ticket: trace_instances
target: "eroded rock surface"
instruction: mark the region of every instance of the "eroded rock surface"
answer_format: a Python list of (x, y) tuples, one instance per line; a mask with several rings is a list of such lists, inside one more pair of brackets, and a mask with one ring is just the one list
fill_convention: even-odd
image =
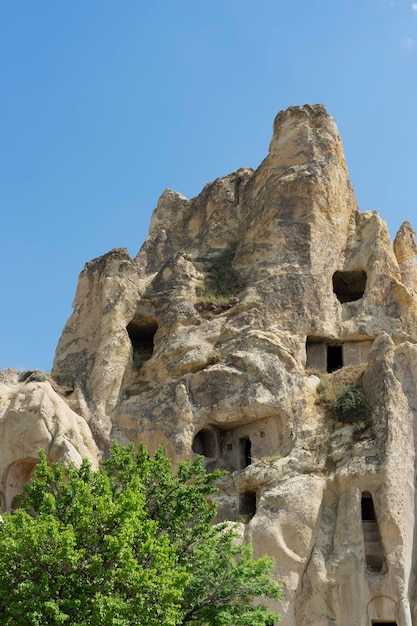
[[(152, 216), (149, 235), (134, 260), (121, 248), (87, 264), (80, 277), (72, 314), (58, 343), (51, 381), (22, 381), (16, 372), (3, 373), (0, 426), (4, 507), (11, 506), (12, 481), (7, 478), (17, 462), (24, 463), (13, 490), (31, 475), (26, 460), (35, 458), (37, 447), (48, 449), (49, 457), (76, 460), (86, 455), (96, 463), (111, 441), (145, 441), (152, 453), (162, 442), (176, 463), (194, 454), (202, 454), (209, 469), (220, 467), (230, 472), (220, 483), (218, 519), (239, 521), (243, 538), (252, 542), (257, 556), (269, 552), (276, 560), (276, 576), (284, 585), (285, 600), (275, 607), (283, 614), (283, 626), (375, 624), (417, 625), (415, 586), (415, 513), (417, 377), (417, 277), (415, 232), (406, 222), (392, 243), (385, 223), (376, 212), (360, 213), (351, 187), (337, 126), (321, 104), (282, 111), (276, 118), (268, 156), (256, 171), (245, 168), (207, 185), (198, 197), (189, 199), (171, 190), (164, 191)], [(335, 408), (338, 395), (356, 389), (343, 420)]]
[(88, 458), (94, 467), (98, 467), (99, 451), (87, 423), (82, 417), (71, 410), (65, 401), (63, 393), (54, 389), (48, 377), (40, 372), (27, 372), (22, 375), (15, 370), (5, 370), (0, 373), (0, 439), (1, 445), (0, 468), (0, 503), (2, 510), (11, 510), (14, 498), (20, 492), (23, 485), (29, 478), (39, 458), (39, 450), (44, 450), (50, 461), (71, 462), (79, 466), (83, 458)]

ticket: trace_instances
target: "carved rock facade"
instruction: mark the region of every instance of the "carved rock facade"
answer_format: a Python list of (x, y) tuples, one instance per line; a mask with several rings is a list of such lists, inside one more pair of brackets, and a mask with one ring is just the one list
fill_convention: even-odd
[[(111, 441), (145, 441), (152, 452), (162, 442), (176, 463), (194, 454), (204, 455), (208, 469), (219, 467), (231, 472), (220, 482), (218, 518), (239, 521), (245, 539), (252, 542), (257, 556), (267, 552), (276, 559), (276, 576), (284, 585), (285, 601), (274, 607), (283, 614), (283, 626), (374, 624), (417, 625), (415, 511), (417, 412), (417, 274), (415, 233), (408, 223), (402, 225), (393, 245), (386, 226), (376, 212), (359, 212), (349, 180), (341, 141), (334, 121), (321, 105), (290, 108), (277, 116), (268, 156), (256, 171), (245, 168), (207, 185), (198, 197), (190, 200), (171, 190), (164, 191), (152, 216), (149, 236), (133, 261), (123, 248), (88, 263), (80, 276), (73, 312), (58, 343), (51, 379), (27, 380), (7, 369), (1, 377), (1, 507), (10, 509), (14, 495), (29, 476), (39, 447), (46, 449), (50, 457), (78, 461), (84, 455), (96, 463)], [(354, 405), (348, 420), (335, 420), (334, 407), (338, 393), (354, 386), (366, 399), (366, 409)]]

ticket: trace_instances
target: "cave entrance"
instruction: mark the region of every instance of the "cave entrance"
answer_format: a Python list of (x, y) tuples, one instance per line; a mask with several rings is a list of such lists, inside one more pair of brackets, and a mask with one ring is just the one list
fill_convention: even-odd
[(249, 437), (244, 437), (239, 439), (239, 469), (243, 469), (251, 464), (252, 460), (251, 453), (251, 442)]
[(397, 622), (395, 621), (379, 620), (372, 620), (372, 626), (378, 624), (383, 624), (386, 626), (397, 626)]
[(211, 429), (204, 428), (197, 432), (193, 440), (192, 447), (193, 452), (208, 458), (213, 458), (217, 456), (217, 442), (215, 433)]
[(343, 354), (342, 345), (327, 345), (327, 372), (330, 373), (337, 370), (343, 367)]
[(339, 302), (343, 303), (355, 301), (361, 299), (366, 289), (367, 275), (364, 270), (357, 270), (355, 271), (336, 271), (333, 276), (332, 280), (333, 284), (333, 290)]
[(157, 324), (155, 320), (150, 320), (146, 319), (142, 320), (134, 319), (126, 328), (128, 334), (132, 345), (132, 360), (134, 367), (139, 368), (148, 360), (152, 357), (154, 346), (154, 339), (157, 329)]
[(257, 496), (256, 492), (252, 491), (245, 491), (240, 495), (239, 500), (239, 518), (245, 523), (250, 521), (254, 517), (256, 513), (257, 503)]

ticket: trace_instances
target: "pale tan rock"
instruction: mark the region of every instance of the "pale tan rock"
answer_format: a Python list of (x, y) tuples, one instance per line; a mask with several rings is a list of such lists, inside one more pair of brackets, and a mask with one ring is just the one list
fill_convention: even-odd
[(58, 345), (52, 371), (52, 375), (57, 381), (72, 384), (75, 392), (68, 397), (70, 406), (85, 417), (91, 424), (97, 438), (107, 442), (110, 429), (109, 414), (117, 403), (126, 366), (131, 358), (132, 349), (127, 330), (127, 326), (134, 316), (139, 295), (139, 282), (136, 270), (126, 250), (122, 249), (112, 251), (105, 255), (86, 264), (85, 268), (81, 274), (73, 306), (74, 310), (65, 327)]
[[(125, 250), (115, 250), (87, 264), (81, 275), (72, 313), (58, 344), (51, 383), (60, 395), (54, 414), (58, 430), (65, 432), (65, 441), (81, 454), (79, 437), (106, 450), (110, 440), (146, 442), (151, 453), (162, 443), (175, 463), (201, 453), (208, 469), (221, 468), (230, 472), (219, 484), (218, 519), (238, 522), (241, 539), (252, 542), (257, 556), (268, 553), (276, 558), (275, 575), (284, 584), (285, 600), (271, 605), (283, 614), (282, 626), (307, 626), (395, 623), (399, 626), (417, 625), (415, 590), (416, 549), (414, 535), (415, 518), (417, 381), (416, 242), (411, 225), (402, 225), (393, 246), (385, 223), (375, 211), (358, 212), (336, 124), (321, 104), (282, 111), (276, 118), (268, 156), (256, 171), (243, 169), (206, 185), (200, 195), (190, 200), (171, 190), (164, 191), (152, 216), (149, 235), (133, 262)], [(335, 392), (360, 379), (372, 413), (356, 411), (347, 424), (334, 421)], [(7, 370), (0, 374), (0, 404), (6, 417), (20, 384), (18, 372)], [(29, 382), (25, 406), (41, 406), (40, 392), (49, 382)], [(43, 420), (33, 430), (36, 441), (48, 441)], [(56, 444), (63, 458), (78, 456)], [(98, 459), (95, 447), (88, 442), (86, 454)], [(24, 465), (19, 478), (30, 475), (30, 467)]]
[(12, 371), (10, 376), (2, 376), (0, 382), (0, 440), (1, 444), (0, 467), (0, 510), (10, 510), (15, 495), (21, 491), (22, 486), (29, 478), (38, 460), (40, 450), (44, 450), (51, 461), (71, 462), (79, 466), (83, 457), (89, 459), (95, 469), (98, 464), (99, 452), (91, 432), (85, 420), (70, 409), (63, 399), (53, 389), (49, 381), (39, 382), (32, 382), (29, 377), (20, 382), (16, 372)]
[(404, 222), (401, 226), (394, 240), (394, 250), (399, 266), (401, 273), (401, 279), (404, 285), (413, 292), (417, 293), (417, 264), (416, 259), (417, 251), (416, 234), (413, 228), (408, 222)]

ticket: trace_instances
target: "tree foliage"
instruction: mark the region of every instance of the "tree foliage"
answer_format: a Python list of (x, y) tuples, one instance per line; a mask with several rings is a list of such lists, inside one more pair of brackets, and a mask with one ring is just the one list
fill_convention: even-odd
[(261, 626), (274, 623), (278, 617), (261, 604), (253, 605), (253, 598), (281, 598), (281, 589), (271, 578), (272, 561), (267, 557), (253, 561), (250, 547), (238, 545), (234, 531), (229, 525), (212, 525), (215, 509), (209, 498), (219, 473), (206, 474), (200, 458), (181, 463), (175, 476), (162, 448), (150, 459), (144, 445), (138, 447), (113, 445), (108, 459), (96, 473), (85, 459), (80, 468), (55, 463), (49, 466), (43, 451), (32, 481), (25, 486), (19, 509), (4, 517), (0, 527), (0, 612), (2, 626), (151, 626), (208, 625)]

